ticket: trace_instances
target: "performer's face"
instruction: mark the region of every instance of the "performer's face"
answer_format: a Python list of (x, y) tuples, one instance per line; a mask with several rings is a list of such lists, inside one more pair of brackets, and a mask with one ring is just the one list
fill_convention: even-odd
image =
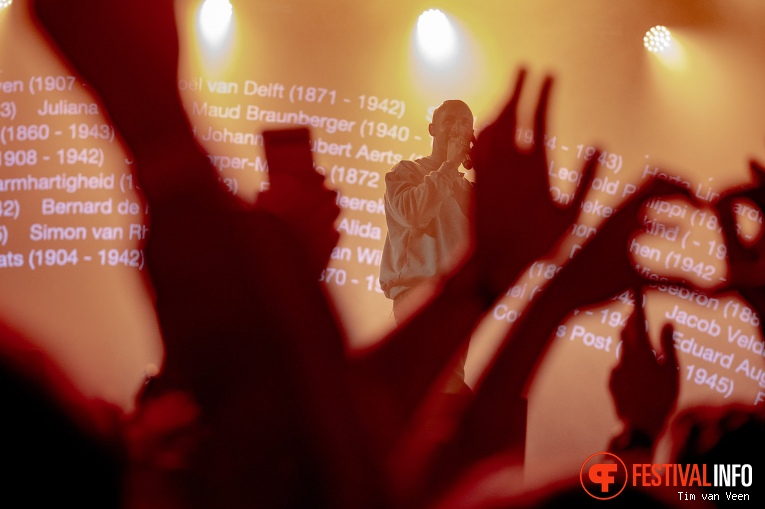
[(434, 137), (436, 143), (441, 143), (445, 146), (453, 138), (457, 138), (466, 143), (470, 143), (473, 133), (473, 116), (471, 111), (467, 105), (459, 101), (451, 101), (445, 103), (436, 111), (431, 128), (431, 133)]

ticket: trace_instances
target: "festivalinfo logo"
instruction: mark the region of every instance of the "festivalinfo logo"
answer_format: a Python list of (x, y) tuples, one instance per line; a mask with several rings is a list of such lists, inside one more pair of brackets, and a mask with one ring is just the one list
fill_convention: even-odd
[[(753, 482), (753, 470), (751, 464), (682, 464), (666, 463), (662, 464), (640, 463), (633, 464), (630, 472), (625, 464), (617, 455), (606, 452), (600, 452), (592, 455), (585, 460), (580, 470), (580, 481), (583, 488), (591, 497), (600, 500), (609, 500), (615, 498), (628, 486), (648, 488), (661, 486), (678, 488), (679, 500), (695, 500), (700, 494), (692, 492), (686, 492), (682, 488), (696, 489), (738, 487), (751, 487)], [(739, 493), (727, 492), (723, 495), (729, 500), (750, 500), (749, 493)], [(712, 500), (721, 500), (718, 493), (702, 493), (701, 498)]]

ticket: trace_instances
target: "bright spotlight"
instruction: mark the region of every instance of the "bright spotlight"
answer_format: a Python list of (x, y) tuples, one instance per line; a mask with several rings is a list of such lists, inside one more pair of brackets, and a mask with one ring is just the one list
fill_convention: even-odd
[(13, 0), (0, 0), (0, 9), (6, 8), (7, 7), (11, 5)]
[(221, 42), (227, 33), (230, 26), (232, 14), (232, 6), (229, 0), (205, 0), (199, 12), (199, 18), (200, 28), (203, 36), (206, 41), (211, 44), (217, 44)]
[(456, 47), (456, 34), (451, 22), (443, 12), (437, 9), (429, 9), (421, 14), (417, 23), (417, 37), (418, 45), (424, 56), (433, 62), (438, 63), (446, 60), (454, 55)]
[(670, 32), (666, 27), (659, 25), (653, 27), (648, 31), (646, 33), (644, 37), (644, 46), (650, 51), (654, 53), (661, 53), (665, 51), (670, 47), (672, 40)]

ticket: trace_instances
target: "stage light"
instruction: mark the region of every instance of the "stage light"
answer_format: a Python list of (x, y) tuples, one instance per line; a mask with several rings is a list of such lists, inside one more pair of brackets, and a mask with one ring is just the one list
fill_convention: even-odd
[(11, 5), (13, 0), (0, 0), (0, 9), (3, 9)]
[(418, 46), (423, 55), (434, 63), (439, 63), (445, 61), (454, 56), (456, 48), (456, 34), (451, 22), (443, 12), (437, 9), (429, 9), (421, 14), (417, 23), (417, 38)]
[(670, 47), (672, 43), (672, 38), (670, 32), (666, 27), (659, 25), (653, 27), (648, 31), (646, 33), (644, 37), (644, 46), (650, 51), (654, 53), (661, 53), (667, 51)]
[(232, 10), (232, 6), (229, 0), (205, 0), (199, 11), (199, 24), (201, 32), (205, 40), (210, 44), (219, 44), (225, 37), (231, 24)]
[(687, 60), (683, 46), (681, 34), (672, 34), (665, 26), (657, 25), (648, 30), (644, 37), (644, 46), (655, 58), (651, 59), (673, 72), (682, 71), (687, 68)]

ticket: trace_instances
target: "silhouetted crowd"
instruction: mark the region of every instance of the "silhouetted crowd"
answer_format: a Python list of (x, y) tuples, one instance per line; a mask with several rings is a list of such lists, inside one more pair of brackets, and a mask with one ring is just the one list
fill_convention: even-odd
[[(751, 463), (757, 480), (762, 462), (752, 448), (762, 437), (765, 419), (758, 407), (738, 405), (688, 409), (669, 422), (678, 398), (679, 374), (670, 325), (663, 327), (659, 356), (653, 354), (640, 301), (648, 281), (636, 272), (627, 245), (643, 225), (641, 206), (655, 196), (689, 196), (684, 189), (664, 180), (649, 180), (630, 196), (530, 303), (506, 337), (472, 392), (447, 395), (443, 390), (478, 323), (531, 263), (554, 252), (576, 220), (595, 174), (597, 156), (585, 163), (573, 204), (564, 208), (550, 200), (544, 139), (551, 78), (542, 85), (534, 119), (535, 142), (529, 149), (516, 146), (517, 110), (527, 72), (519, 71), (511, 98), (492, 124), (481, 131), (469, 155), (477, 173), (470, 213), (470, 249), (454, 270), (440, 281), (432, 298), (372, 347), (351, 351), (332, 304), (318, 279), (338, 239), (336, 194), (324, 186), (304, 183), (287, 174), (270, 175), (270, 187), (249, 204), (228, 191), (193, 136), (177, 90), (178, 40), (172, 1), (29, 0), (31, 13), (65, 62), (90, 85), (134, 161), (133, 170), (150, 209), (151, 234), (143, 247), (165, 351), (164, 365), (138, 395), (135, 411), (128, 415), (106, 403), (85, 400), (52, 362), (9, 327), (1, 329), (0, 376), (6, 468), (3, 497), (20, 507), (229, 508), (456, 508), (565, 507), (599, 502), (583, 491), (577, 472), (541, 489), (526, 491), (502, 480), (521, 478), (525, 429), (524, 391), (541, 362), (558, 325), (573, 311), (629, 289), (636, 306), (622, 333), (623, 351), (609, 384), (622, 431), (610, 439), (610, 450), (628, 463), (650, 463), (660, 437), (670, 435), (672, 463)], [(765, 317), (765, 237), (743, 246), (737, 234), (733, 203), (744, 197), (765, 211), (765, 168), (752, 161), (752, 186), (732, 191), (715, 203), (729, 252), (727, 290), (736, 290)], [(682, 506), (675, 489), (627, 487), (619, 500), (665, 507)]]

